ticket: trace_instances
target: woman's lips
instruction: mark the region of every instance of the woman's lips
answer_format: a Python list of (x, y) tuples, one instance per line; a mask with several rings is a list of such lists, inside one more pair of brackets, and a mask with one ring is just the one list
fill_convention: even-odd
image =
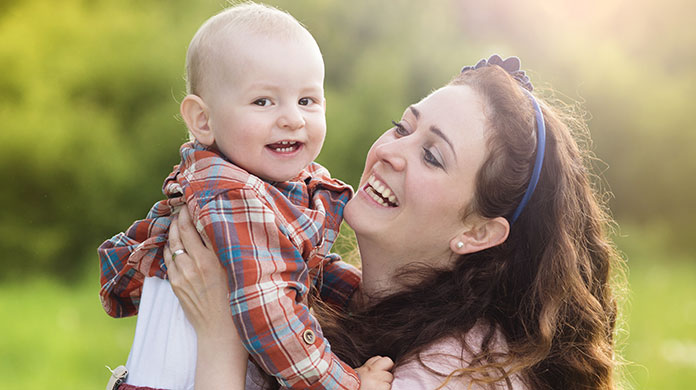
[(386, 207), (398, 207), (399, 205), (398, 199), (390, 188), (373, 174), (368, 179), (364, 189), (366, 194), (377, 203)]

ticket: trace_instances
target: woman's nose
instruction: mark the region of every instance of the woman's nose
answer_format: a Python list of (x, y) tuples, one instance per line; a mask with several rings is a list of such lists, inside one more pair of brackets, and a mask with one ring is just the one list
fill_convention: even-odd
[(296, 130), (301, 128), (305, 126), (305, 121), (304, 117), (300, 111), (298, 107), (291, 106), (283, 109), (278, 119), (278, 123), (279, 127), (284, 128), (291, 130)]
[(397, 139), (393, 140), (387, 140), (382, 142), (378, 141), (374, 147), (375, 156), (381, 161), (392, 167), (395, 171), (402, 171), (406, 166), (405, 149), (407, 146), (403, 139)]

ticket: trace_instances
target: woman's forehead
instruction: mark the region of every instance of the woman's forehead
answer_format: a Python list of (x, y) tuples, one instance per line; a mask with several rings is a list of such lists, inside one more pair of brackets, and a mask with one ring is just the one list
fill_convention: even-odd
[(436, 90), (418, 103), (407, 108), (405, 115), (410, 115), (417, 121), (429, 126), (436, 126), (446, 133), (455, 138), (462, 136), (469, 138), (473, 137), (478, 138), (483, 137), (483, 132), (485, 128), (485, 116), (483, 99), (471, 88), (465, 85), (450, 85)]

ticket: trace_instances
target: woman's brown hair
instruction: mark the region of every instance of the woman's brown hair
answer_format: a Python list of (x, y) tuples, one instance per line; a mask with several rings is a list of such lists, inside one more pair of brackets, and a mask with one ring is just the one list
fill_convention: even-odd
[[(511, 375), (517, 375), (531, 389), (614, 389), (614, 337), (617, 309), (612, 283), (613, 271), (622, 269), (622, 262), (609, 237), (613, 222), (602, 203), (603, 198), (593, 186), (589, 151), (581, 149), (588, 139), (585, 125), (538, 99), (546, 124), (546, 151), (539, 181), (533, 196), (511, 228), (509, 236), (503, 244), (480, 252), (460, 256), (449, 269), (436, 269), (423, 264), (414, 264), (396, 275), (403, 288), (345, 315), (322, 305), (317, 315), (334, 352), (343, 360), (357, 368), (373, 355), (389, 356), (398, 364), (414, 359), (430, 345), (447, 337), (458, 339), (475, 357), (469, 366), (452, 373), (448, 379), (455, 380), (461, 376), (474, 383), (511, 386)], [(474, 200), (462, 212), (462, 219), (474, 213), (487, 218), (510, 217), (520, 202), (529, 181), (536, 152), (536, 126), (532, 104), (515, 79), (500, 67), (488, 66), (460, 73), (450, 84), (469, 86), (484, 99), (488, 129), (486, 158), (478, 172)], [(485, 330), (481, 345), (466, 345), (465, 336), (476, 324)], [(500, 332), (508, 343), (505, 353), (494, 347), (496, 332)]]

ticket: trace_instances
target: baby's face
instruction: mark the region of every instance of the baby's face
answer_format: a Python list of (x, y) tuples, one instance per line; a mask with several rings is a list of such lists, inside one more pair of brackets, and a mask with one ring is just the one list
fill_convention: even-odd
[(204, 98), (209, 108), (210, 123), (218, 150), (234, 163), (254, 175), (270, 181), (286, 181), (293, 178), (317, 157), (323, 144), (326, 131), (325, 104), (323, 89), (324, 64), (316, 43), (310, 39), (288, 39), (261, 37), (250, 34), (246, 37), (236, 37), (235, 42), (219, 50), (225, 50), (220, 66), (225, 66), (216, 76), (209, 95)]

